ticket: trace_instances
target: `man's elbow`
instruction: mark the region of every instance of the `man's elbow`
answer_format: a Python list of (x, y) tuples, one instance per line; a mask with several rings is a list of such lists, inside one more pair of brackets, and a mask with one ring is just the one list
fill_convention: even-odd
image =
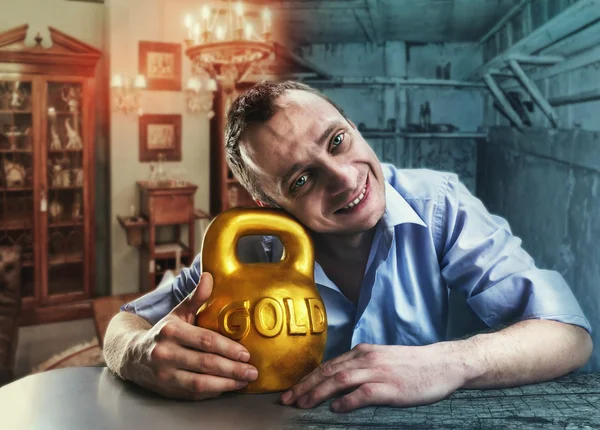
[(585, 365), (591, 356), (593, 349), (593, 342), (591, 336), (584, 328), (577, 326), (572, 326), (573, 332), (572, 354), (573, 358), (573, 370), (579, 369)]

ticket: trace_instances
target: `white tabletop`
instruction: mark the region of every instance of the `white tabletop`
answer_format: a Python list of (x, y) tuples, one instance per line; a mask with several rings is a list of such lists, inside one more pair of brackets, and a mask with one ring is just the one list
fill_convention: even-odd
[(178, 429), (277, 429), (299, 414), (299, 410), (278, 404), (279, 394), (228, 394), (215, 399), (196, 401), (179, 401), (166, 399), (121, 380), (103, 367), (82, 367), (52, 370), (26, 377), (0, 388), (0, 429), (6, 430), (71, 429), (76, 430), (115, 429), (158, 429), (162, 430)]

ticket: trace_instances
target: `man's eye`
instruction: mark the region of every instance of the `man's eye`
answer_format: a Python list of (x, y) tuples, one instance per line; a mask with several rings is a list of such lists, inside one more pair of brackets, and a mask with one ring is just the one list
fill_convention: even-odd
[(334, 137), (332, 141), (332, 145), (334, 148), (338, 146), (343, 142), (344, 138), (344, 133), (340, 133)]
[(308, 177), (308, 175), (302, 175), (302, 176), (298, 178), (298, 180), (294, 183), (292, 187), (292, 191), (294, 191), (302, 187), (306, 184)]

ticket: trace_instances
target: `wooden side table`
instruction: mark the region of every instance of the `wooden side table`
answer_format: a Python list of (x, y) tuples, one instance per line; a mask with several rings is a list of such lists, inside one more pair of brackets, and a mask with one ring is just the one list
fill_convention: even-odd
[[(160, 185), (150, 184), (146, 181), (138, 181), (137, 185), (140, 199), (140, 215), (127, 217), (117, 216), (119, 223), (126, 230), (128, 245), (140, 248), (140, 286), (139, 291), (145, 293), (155, 288), (159, 283), (161, 278), (168, 269), (177, 271), (180, 265), (189, 265), (195, 256), (195, 221), (199, 219), (211, 220), (211, 216), (199, 209), (194, 208), (194, 198), (197, 188), (194, 184), (186, 183), (182, 186)], [(157, 242), (157, 228), (163, 226), (173, 226), (175, 231), (175, 239), (162, 243)], [(181, 225), (187, 225), (188, 232), (187, 243), (181, 240)]]
[[(175, 269), (184, 261), (189, 264), (195, 249), (195, 222), (194, 197), (198, 187), (190, 183), (178, 187), (168, 186), (152, 185), (145, 181), (138, 181), (137, 185), (140, 193), (140, 212), (143, 217), (148, 220), (148, 229), (147, 240), (140, 245), (140, 291), (145, 292), (155, 288), (159, 281), (158, 277), (162, 275), (167, 268), (162, 266), (158, 271), (156, 260), (175, 260)], [(156, 243), (156, 229), (160, 226), (175, 226), (175, 241), (162, 243)], [(187, 245), (181, 241), (181, 225), (187, 225), (188, 231)]]

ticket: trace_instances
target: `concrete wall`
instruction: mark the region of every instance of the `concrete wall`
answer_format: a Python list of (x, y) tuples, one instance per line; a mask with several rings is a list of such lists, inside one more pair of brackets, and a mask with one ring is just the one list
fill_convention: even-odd
[[(385, 129), (389, 119), (396, 119), (398, 131), (411, 123), (418, 124), (420, 105), (426, 101), (431, 102), (431, 123), (449, 123), (459, 127), (460, 131), (476, 131), (483, 122), (484, 91), (479, 90), (464, 90), (434, 86), (408, 87), (394, 84), (392, 79), (385, 83), (386, 78), (436, 78), (436, 67), (450, 64), (468, 48), (469, 44), (411, 44), (398, 41), (379, 45), (354, 43), (348, 44), (316, 44), (303, 46), (296, 50), (302, 57), (336, 77), (355, 77), (364, 78), (364, 83), (357, 85), (333, 85), (321, 82), (313, 84), (343, 108), (348, 117), (358, 125), (362, 123), (369, 130)], [(382, 161), (392, 163), (400, 167), (425, 167), (456, 172), (473, 192), (475, 187), (476, 147), (474, 139), (410, 139), (397, 136), (381, 137), (369, 132), (362, 132)], [(376, 84), (370, 83), (370, 78), (382, 78), (383, 83)]]
[(594, 330), (595, 353), (585, 369), (591, 371), (600, 371), (600, 352), (597, 347), (600, 343), (600, 291), (597, 286), (600, 275), (600, 248), (597, 243), (600, 233), (600, 133), (580, 130), (559, 130), (535, 129), (522, 134), (506, 127), (498, 127), (491, 130), (490, 144), (480, 144), (477, 181), (477, 193), (488, 209), (507, 218), (515, 235), (522, 238), (524, 247), (534, 258), (538, 267), (557, 270), (562, 274), (574, 292)]
[[(558, 118), (558, 129), (553, 129), (549, 119), (536, 107), (530, 116), (534, 127), (520, 134), (510, 129), (508, 121), (493, 107), (491, 97), (485, 97), (485, 124), (490, 126), (489, 143), (478, 148), (478, 161), (477, 194), (490, 210), (506, 218), (540, 267), (557, 270), (563, 275), (575, 293), (593, 327), (595, 343), (599, 344), (600, 319), (598, 315), (600, 304), (600, 292), (597, 287), (600, 271), (600, 250), (597, 239), (600, 229), (598, 182), (600, 178), (599, 95), (596, 100), (582, 101), (576, 100), (579, 95), (597, 91), (600, 74), (600, 52), (597, 48), (600, 37), (600, 22), (596, 21), (580, 31), (539, 49), (541, 55), (562, 55), (567, 58), (559, 64), (528, 69), (527, 73), (541, 93), (553, 106)], [(510, 28), (533, 28), (534, 21), (539, 25), (558, 14), (548, 12), (546, 16), (542, 11), (516, 16)], [(547, 34), (557, 34), (565, 28), (575, 26), (576, 19), (557, 16), (550, 24), (552, 30)], [(600, 353), (597, 349), (585, 370), (600, 370)], [(575, 100), (559, 105), (555, 101), (564, 96), (574, 96)], [(518, 89), (516, 83), (506, 83), (503, 88), (511, 90)], [(563, 10), (572, 3), (562, 1), (559, 10)], [(505, 49), (511, 47), (506, 39), (502, 44)], [(507, 36), (504, 30), (498, 38), (504, 40)], [(519, 39), (513, 34), (512, 40), (516, 43)], [(484, 57), (489, 58), (491, 54), (484, 52)], [(538, 0), (534, 4), (544, 3)]]
[[(42, 46), (50, 46), (49, 25), (104, 52), (106, 47), (105, 7), (101, 4), (70, 2), (62, 0), (0, 0), (0, 32), (24, 24), (30, 24), (25, 43), (33, 45), (35, 35), (39, 32), (44, 39)], [(95, 295), (103, 295), (110, 292), (108, 270), (109, 262), (108, 257), (110, 237), (108, 219), (108, 205), (109, 201), (108, 174), (108, 96), (107, 92), (108, 82), (107, 72), (108, 66), (108, 56), (103, 54), (96, 69), (96, 149), (95, 213), (96, 221), (96, 269)]]

